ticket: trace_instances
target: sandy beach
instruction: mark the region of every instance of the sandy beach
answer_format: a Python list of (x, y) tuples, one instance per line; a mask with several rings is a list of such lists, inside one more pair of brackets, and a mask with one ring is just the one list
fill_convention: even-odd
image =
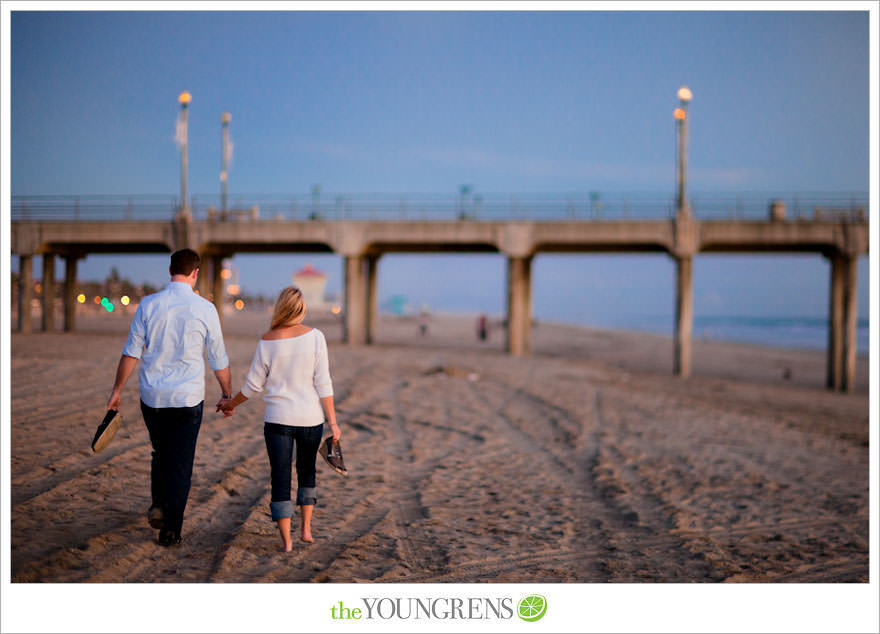
[[(868, 582), (868, 359), (859, 357), (856, 394), (825, 391), (825, 353), (695, 341), (692, 378), (684, 382), (672, 375), (672, 343), (668, 337), (541, 323), (533, 331), (533, 355), (514, 359), (503, 353), (503, 331), (496, 327), (487, 342), (477, 342), (473, 317), (434, 316), (427, 337), (418, 336), (416, 320), (381, 316), (374, 346), (340, 344), (341, 329), (335, 317), (310, 321), (326, 333), (348, 475), (340, 477), (319, 460), (313, 545), (296, 542), (292, 553), (280, 554), (278, 534), (269, 514), (269, 467), (262, 434), (262, 402), (248, 402), (229, 420), (208, 412), (202, 425), (181, 548), (162, 549), (148, 525), (150, 445), (138, 406), (137, 376), (131, 377), (122, 399), (123, 428), (107, 450), (94, 455), (88, 445), (103, 412), (132, 313), (80, 317), (77, 333), (11, 335), (11, 435), (12, 581), (29, 582)], [(224, 329), (236, 390), (240, 384), (269, 315), (253, 310), (225, 317)], [(206, 404), (216, 403), (220, 390), (209, 376)]]

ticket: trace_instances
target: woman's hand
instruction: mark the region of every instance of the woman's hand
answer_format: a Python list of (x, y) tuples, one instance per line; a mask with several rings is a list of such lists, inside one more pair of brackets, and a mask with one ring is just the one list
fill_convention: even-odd
[(228, 418), (232, 416), (235, 408), (232, 405), (233, 399), (221, 398), (216, 407), (217, 407), (216, 412), (223, 412), (224, 416)]
[(332, 434), (332, 438), (333, 442), (338, 441), (341, 435), (341, 431), (336, 422), (336, 417), (332, 395), (319, 398), (325, 414), (325, 420), (328, 421)]
[(248, 399), (239, 391), (233, 398), (221, 398), (219, 402), (218, 400), (216, 412), (222, 411), (225, 417), (231, 417), (233, 414), (236, 407), (246, 402)]

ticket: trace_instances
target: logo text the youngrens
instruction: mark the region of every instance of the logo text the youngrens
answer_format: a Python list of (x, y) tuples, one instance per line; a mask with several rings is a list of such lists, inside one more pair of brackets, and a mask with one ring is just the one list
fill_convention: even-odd
[(345, 605), (341, 600), (331, 607), (331, 618), (338, 620), (410, 619), (417, 620), (427, 619), (432, 620), (477, 620), (494, 619), (507, 620), (514, 616), (513, 601), (510, 597), (494, 598), (479, 597), (462, 598), (454, 597), (422, 598), (409, 597), (405, 598), (375, 597), (373, 598), (361, 598), (362, 606)]

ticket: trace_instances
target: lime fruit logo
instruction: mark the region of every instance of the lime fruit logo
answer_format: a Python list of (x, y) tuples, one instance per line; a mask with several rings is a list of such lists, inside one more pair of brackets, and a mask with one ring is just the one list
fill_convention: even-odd
[(523, 598), (518, 605), (518, 615), (523, 621), (530, 622), (534, 622), (539, 620), (545, 615), (547, 608), (547, 602), (544, 596), (538, 595), (530, 595)]

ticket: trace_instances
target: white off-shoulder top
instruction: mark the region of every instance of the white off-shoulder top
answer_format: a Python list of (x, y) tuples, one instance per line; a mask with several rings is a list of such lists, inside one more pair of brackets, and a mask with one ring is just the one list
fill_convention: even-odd
[(264, 421), (293, 426), (314, 426), (324, 423), (324, 413), (319, 399), (333, 394), (326, 340), (322, 332), (314, 328), (305, 334), (290, 338), (270, 340), (260, 339), (241, 392), (250, 399), (261, 393), (266, 407)]

